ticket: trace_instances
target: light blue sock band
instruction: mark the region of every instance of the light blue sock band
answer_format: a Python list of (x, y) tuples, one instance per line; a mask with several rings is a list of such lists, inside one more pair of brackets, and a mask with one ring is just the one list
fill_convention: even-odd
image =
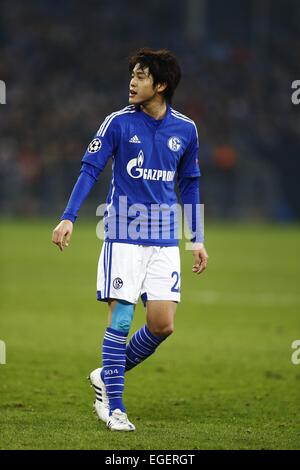
[(112, 318), (110, 328), (121, 332), (128, 333), (133, 319), (134, 308), (133, 304), (126, 301), (121, 300), (117, 300), (116, 305), (112, 313)]

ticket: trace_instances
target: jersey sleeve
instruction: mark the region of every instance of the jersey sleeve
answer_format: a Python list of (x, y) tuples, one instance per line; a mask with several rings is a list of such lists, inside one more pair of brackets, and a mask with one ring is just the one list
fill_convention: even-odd
[(85, 199), (86, 199), (97, 180), (93, 175), (94, 174), (90, 171), (93, 167), (89, 169), (87, 164), (83, 164), (80, 174), (74, 187), (70, 197), (66, 208), (60, 220), (69, 220), (74, 223), (77, 217), (79, 210)]
[(88, 147), (82, 160), (82, 163), (87, 163), (97, 168), (101, 171), (104, 169), (109, 158), (114, 155), (118, 145), (119, 137), (120, 133), (119, 126), (116, 119), (113, 118), (113, 116), (108, 116), (103, 122), (100, 127), (96, 134), (88, 146)]
[(199, 177), (184, 177), (179, 180), (179, 188), (181, 196), (181, 199), (184, 210), (184, 215), (186, 216), (189, 226), (192, 235), (191, 242), (196, 243), (204, 243), (204, 233), (203, 220), (201, 217), (200, 202)]
[(191, 134), (190, 141), (179, 163), (177, 170), (178, 178), (189, 177), (198, 177), (201, 175), (198, 158), (199, 154), (199, 144), (197, 130), (195, 125), (193, 125)]

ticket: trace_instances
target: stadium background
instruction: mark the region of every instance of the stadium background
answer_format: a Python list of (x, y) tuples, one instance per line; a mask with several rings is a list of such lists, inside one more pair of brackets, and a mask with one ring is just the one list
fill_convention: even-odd
[[(291, 343), (300, 337), (299, 305), (299, 200), (300, 108), (291, 103), (292, 82), (300, 78), (300, 3), (295, 0), (197, 0), (183, 1), (177, 4), (169, 0), (148, 2), (99, 0), (54, 2), (50, 0), (3, 2), (0, 6), (0, 79), (6, 82), (8, 102), (0, 107), (1, 318), (0, 337), (7, 344), (7, 365), (0, 365), (0, 448), (101, 448), (105, 449), (300, 448), (299, 389), (300, 367), (291, 363)], [(99, 344), (106, 321), (106, 310), (95, 302), (94, 291), (96, 262), (100, 247), (95, 235), (97, 203), (104, 201), (109, 186), (110, 164), (82, 209), (69, 250), (62, 255), (50, 244), (51, 234), (79, 172), (81, 156), (103, 117), (127, 103), (128, 83), (127, 59), (130, 53), (144, 45), (169, 48), (177, 54), (182, 66), (183, 78), (174, 100), (174, 107), (196, 121), (200, 133), (201, 193), (205, 207), (207, 247), (210, 255), (210, 269), (199, 279), (192, 276), (190, 254), (183, 251), (183, 300), (178, 311), (176, 333), (149, 362), (129, 375), (126, 398), (130, 417), (135, 418), (138, 430), (134, 436), (111, 436), (90, 416), (92, 396), (83, 380), (100, 355)], [(139, 304), (134, 326), (142, 325), (144, 312)]]

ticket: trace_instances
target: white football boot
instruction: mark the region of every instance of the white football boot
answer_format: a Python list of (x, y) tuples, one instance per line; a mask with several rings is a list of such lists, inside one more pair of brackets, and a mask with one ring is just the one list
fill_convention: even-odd
[(107, 427), (112, 431), (135, 431), (135, 426), (129, 421), (126, 413), (121, 411), (120, 409), (115, 409), (109, 417), (107, 423)]
[(102, 368), (98, 368), (91, 372), (89, 378), (92, 387), (93, 387), (96, 394), (96, 399), (93, 406), (97, 414), (99, 419), (107, 423), (109, 416), (109, 402), (106, 391), (106, 387), (101, 377)]

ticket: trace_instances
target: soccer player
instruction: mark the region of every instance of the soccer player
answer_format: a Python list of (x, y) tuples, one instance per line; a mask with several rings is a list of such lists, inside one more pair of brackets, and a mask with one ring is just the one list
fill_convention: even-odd
[[(195, 124), (192, 120), (171, 107), (171, 99), (180, 80), (181, 72), (176, 57), (168, 51), (143, 48), (130, 58), (129, 67), (131, 77), (129, 87), (129, 106), (107, 116), (89, 145), (82, 161), (81, 171), (60, 222), (53, 232), (52, 241), (63, 251), (69, 244), (78, 210), (96, 182), (110, 157), (112, 158), (112, 177), (104, 215), (105, 236), (98, 264), (97, 289), (98, 300), (109, 303), (109, 322), (105, 332), (102, 349), (102, 367), (91, 372), (90, 379), (96, 393), (95, 410), (111, 431), (134, 431), (135, 427), (128, 419), (123, 399), (124, 375), (153, 354), (159, 345), (173, 332), (175, 311), (180, 300), (180, 257), (178, 243), (178, 219), (176, 211), (168, 210), (178, 203), (174, 186), (177, 179), (182, 204), (191, 208), (187, 216), (192, 235), (193, 272), (199, 274), (205, 270), (208, 256), (205, 248), (199, 215), (200, 211), (198, 147), (198, 138)], [(140, 296), (146, 308), (146, 324), (127, 341), (135, 307)]]

